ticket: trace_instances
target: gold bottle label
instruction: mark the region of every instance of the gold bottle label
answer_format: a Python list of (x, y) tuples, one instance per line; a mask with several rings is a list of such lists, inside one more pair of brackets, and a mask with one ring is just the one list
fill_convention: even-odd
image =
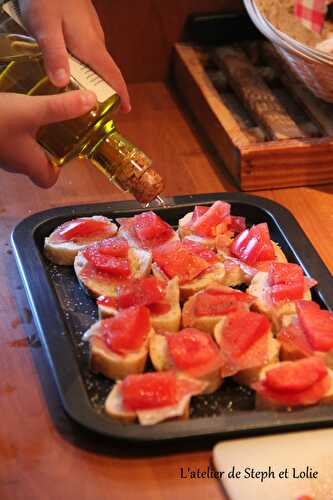
[[(69, 55), (69, 62), (71, 78), (77, 86), (83, 89), (93, 91), (96, 95), (98, 102), (102, 103), (116, 94), (116, 91), (91, 69), (86, 65), (70, 54)], [(14, 21), (27, 31), (20, 17), (20, 15), (16, 5), (13, 1), (7, 1), (2, 7), (6, 14), (11, 17)]]

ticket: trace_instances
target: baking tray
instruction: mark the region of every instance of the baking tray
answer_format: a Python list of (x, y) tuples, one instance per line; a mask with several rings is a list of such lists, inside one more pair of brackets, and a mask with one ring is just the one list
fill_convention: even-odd
[[(138, 424), (121, 424), (103, 413), (103, 403), (113, 383), (100, 375), (94, 375), (88, 369), (88, 344), (81, 341), (82, 334), (97, 318), (97, 309), (95, 303), (79, 286), (72, 268), (53, 265), (42, 255), (43, 241), (58, 225), (72, 218), (100, 214), (113, 218), (131, 216), (144, 210), (135, 202), (115, 202), (107, 204), (81, 205), (51, 209), (28, 217), (17, 225), (12, 234), (12, 243), (16, 260), (25, 288), (37, 328), (59, 391), (63, 406), (70, 417), (86, 428), (109, 437), (146, 443), (181, 439), (211, 437), (221, 438), (305, 428), (333, 425), (333, 409), (328, 406), (316, 406), (291, 412), (260, 411), (254, 410), (254, 399), (252, 391), (233, 382), (225, 382), (220, 390), (211, 395), (192, 398), (190, 419), (186, 421), (171, 421), (144, 428)], [(317, 279), (319, 284), (313, 291), (314, 299), (323, 307), (333, 310), (333, 279), (304, 233), (290, 212), (278, 204), (263, 198), (237, 193), (215, 193), (211, 194), (169, 198), (167, 208), (153, 208), (162, 218), (173, 225), (197, 204), (207, 205), (218, 199), (232, 203), (232, 214), (245, 216), (248, 224), (267, 222), (273, 240), (279, 243), (289, 261), (299, 263), (307, 275)]]

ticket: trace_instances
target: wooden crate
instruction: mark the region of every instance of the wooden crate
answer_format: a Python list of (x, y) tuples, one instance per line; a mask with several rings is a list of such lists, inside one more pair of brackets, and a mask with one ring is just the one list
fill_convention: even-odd
[(224, 162), (225, 166), (242, 190), (246, 191), (285, 187), (333, 183), (333, 106), (316, 98), (291, 76), (273, 48), (268, 42), (256, 42), (242, 46), (223, 47), (209, 50), (182, 44), (175, 44), (173, 71), (175, 84), (184, 99)]

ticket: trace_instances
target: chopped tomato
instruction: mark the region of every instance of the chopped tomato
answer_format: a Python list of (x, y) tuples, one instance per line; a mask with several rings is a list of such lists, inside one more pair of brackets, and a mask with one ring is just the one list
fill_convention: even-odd
[(322, 352), (327, 352), (333, 349), (333, 313), (329, 311), (320, 309), (317, 303), (307, 301), (300, 301), (296, 303), (296, 308), (300, 324), (303, 329), (305, 334), (313, 349)]
[(121, 384), (121, 390), (124, 407), (129, 410), (143, 410), (175, 405), (177, 402), (177, 381), (174, 373), (166, 372), (155, 372), (136, 375), (128, 375)]
[(218, 228), (219, 225), (224, 223), (226, 218), (228, 217), (228, 224), (230, 221), (229, 217), (230, 215), (230, 204), (220, 201), (216, 201), (208, 210), (203, 213), (193, 221), (192, 226), (192, 230), (194, 234), (205, 237), (214, 236), (221, 233), (227, 229), (227, 223), (225, 226)]
[(167, 302), (165, 302), (161, 301), (163, 302), (152, 303), (147, 306), (148, 307), (150, 311), (152, 316), (157, 316), (162, 315), (168, 313), (171, 309), (171, 305)]
[(243, 232), (246, 228), (246, 222), (245, 217), (237, 216), (231, 216), (230, 219), (230, 225), (229, 229), (232, 231), (237, 234)]
[(240, 311), (229, 314), (223, 328), (223, 332), (220, 347), (227, 350), (230, 357), (233, 358), (237, 358), (241, 356), (258, 340), (269, 332), (270, 324), (267, 318), (261, 314), (247, 311)]
[(197, 295), (195, 300), (194, 309), (194, 314), (197, 316), (219, 316), (228, 314), (240, 308), (248, 308), (253, 299), (251, 296), (243, 292), (227, 288), (218, 288), (210, 287)]
[(195, 222), (203, 215), (209, 210), (209, 207), (204, 206), (200, 206), (198, 205), (197, 207), (196, 205), (192, 214), (191, 223), (192, 224)]
[(298, 320), (297, 320), (287, 327), (283, 329), (278, 333), (277, 338), (281, 344), (285, 345), (289, 345), (296, 348), (300, 351), (306, 356), (313, 354), (313, 350), (300, 325)]
[(112, 351), (121, 355), (140, 349), (150, 330), (150, 314), (148, 309), (143, 306), (135, 306), (118, 313), (116, 317), (101, 320), (103, 335), (106, 344)]
[(120, 257), (120, 258), (115, 257), (101, 254), (95, 246), (89, 246), (82, 251), (83, 255), (89, 263), (93, 265), (97, 270), (114, 276), (125, 277), (129, 276), (131, 272), (129, 262), (127, 258)]
[(115, 232), (110, 222), (106, 219), (95, 219), (91, 217), (89, 218), (79, 218), (72, 220), (66, 222), (56, 229), (49, 239), (54, 242), (69, 241), (72, 239), (81, 239), (88, 238), (95, 234), (100, 235), (105, 233), (105, 237), (110, 236), (110, 232), (114, 233)]
[(208, 268), (211, 264), (185, 247), (181, 242), (170, 242), (153, 250), (153, 259), (169, 278), (176, 276), (178, 276), (181, 284), (188, 282), (192, 280)]
[(96, 247), (101, 254), (105, 255), (109, 255), (115, 257), (128, 257), (128, 248), (129, 250), (128, 242), (123, 238), (117, 237), (113, 237), (115, 238), (110, 238), (103, 240), (100, 242), (96, 243)]
[(167, 335), (168, 348), (176, 369), (187, 372), (193, 376), (198, 376), (218, 368), (220, 364), (219, 348), (208, 333), (203, 332), (194, 328), (186, 328), (177, 333)]
[(266, 223), (262, 223), (251, 227), (251, 229), (246, 229), (235, 238), (230, 248), (231, 253), (247, 264), (252, 265), (259, 261), (270, 260), (275, 260), (275, 253), (273, 245), (270, 238), (268, 227)]
[(99, 296), (97, 300), (97, 304), (102, 306), (116, 308), (118, 307), (118, 303), (116, 297), (103, 296)]
[(327, 375), (327, 368), (324, 362), (319, 358), (313, 356), (293, 362), (286, 362), (272, 368), (266, 372), (266, 376), (264, 384), (270, 389), (279, 392), (299, 392), (307, 389)]
[(154, 277), (151, 276), (129, 281), (123, 284), (118, 287), (117, 294), (118, 302), (121, 309), (129, 307), (133, 305), (148, 305), (159, 301), (163, 299), (164, 295), (165, 284), (159, 281)]
[(282, 301), (287, 301), (301, 299), (304, 294), (304, 277), (302, 269), (298, 265), (290, 263), (281, 263), (275, 262), (270, 265), (268, 276), (268, 282), (271, 287), (271, 298), (274, 303)]
[(147, 211), (133, 217), (133, 227), (136, 235), (144, 247), (151, 248), (157, 245), (160, 245), (170, 239), (174, 234), (174, 232), (171, 226), (161, 219), (158, 215), (151, 211)]
[(193, 254), (197, 255), (202, 258), (208, 262), (212, 264), (220, 262), (220, 260), (214, 251), (208, 248), (204, 245), (200, 243), (187, 239), (184, 239), (182, 243), (183, 247), (187, 249), (193, 253)]

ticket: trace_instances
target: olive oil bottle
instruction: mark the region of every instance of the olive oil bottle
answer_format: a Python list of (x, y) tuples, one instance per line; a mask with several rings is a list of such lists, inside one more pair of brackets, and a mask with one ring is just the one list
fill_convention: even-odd
[(8, 92), (23, 93), (27, 95), (48, 95), (82, 88), (93, 91), (97, 97), (97, 104), (93, 110), (78, 118), (44, 126), (38, 131), (37, 140), (45, 148), (54, 164), (60, 166), (76, 157), (86, 157), (116, 185), (122, 190), (130, 192), (140, 202), (147, 203), (158, 197), (163, 188), (163, 182), (158, 173), (153, 170), (150, 159), (141, 151), (124, 138), (117, 130), (113, 118), (113, 114), (120, 102), (119, 96), (111, 87), (89, 68), (73, 57), (69, 56), (71, 78), (70, 83), (66, 88), (60, 89), (52, 85), (45, 72), (41, 53), (34, 39), (26, 35), (16, 23), (16, 35), (7, 32), (14, 29), (14, 20), (20, 23), (14, 4), (9, 2), (2, 7), (10, 17), (2, 15), (2, 20), (0, 31), (8, 31), (0, 34), (0, 92)]

